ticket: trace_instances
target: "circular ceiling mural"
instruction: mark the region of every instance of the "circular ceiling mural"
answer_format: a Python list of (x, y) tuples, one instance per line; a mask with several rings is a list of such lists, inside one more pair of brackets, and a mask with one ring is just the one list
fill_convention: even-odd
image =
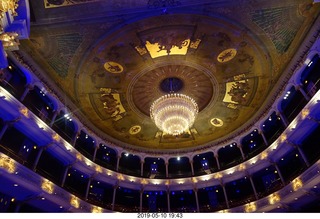
[[(260, 41), (251, 33), (249, 34), (247, 29), (228, 21), (210, 17), (181, 15), (169, 15), (165, 18), (160, 16), (134, 22), (103, 36), (93, 44), (82, 59), (75, 78), (75, 95), (78, 105), (96, 127), (105, 133), (107, 139), (133, 149), (146, 150), (179, 150), (193, 149), (196, 144), (198, 148), (226, 138), (241, 128), (243, 124), (252, 119), (263, 103), (271, 88), (271, 71), (267, 53)], [(149, 112), (152, 101), (169, 92), (178, 92), (194, 98), (199, 107), (199, 114), (193, 126), (186, 132), (178, 136), (170, 136), (161, 132), (150, 119)]]
[[(200, 111), (204, 109), (209, 103), (216, 99), (216, 95), (218, 92), (219, 85), (211, 72), (207, 71), (201, 71), (201, 66), (197, 67), (191, 67), (189, 63), (182, 61), (177, 61), (173, 63), (162, 63), (161, 66), (155, 65), (155, 68), (150, 70), (139, 72), (131, 81), (128, 87), (127, 92), (128, 102), (131, 107), (137, 114), (142, 113), (149, 117), (149, 110), (152, 103), (161, 96), (162, 96), (171, 92), (186, 94), (195, 100), (198, 105)], [(171, 88), (169, 84), (170, 80), (174, 83)]]

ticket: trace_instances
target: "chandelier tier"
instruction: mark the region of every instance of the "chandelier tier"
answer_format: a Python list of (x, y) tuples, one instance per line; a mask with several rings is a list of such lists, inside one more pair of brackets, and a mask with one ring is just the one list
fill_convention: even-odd
[(163, 96), (153, 102), (150, 108), (150, 116), (158, 128), (162, 131), (168, 134), (177, 135), (181, 134), (186, 131), (192, 126), (199, 111), (198, 106), (194, 99), (184, 94), (171, 93)]

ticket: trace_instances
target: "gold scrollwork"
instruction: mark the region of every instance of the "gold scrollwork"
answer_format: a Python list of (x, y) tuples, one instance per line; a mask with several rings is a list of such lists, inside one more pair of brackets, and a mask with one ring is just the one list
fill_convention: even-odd
[(10, 9), (11, 11), (13, 16), (17, 16), (17, 14), (15, 10), (18, 8), (18, 0), (1, 0), (0, 5), (0, 17), (2, 17), (4, 12), (5, 13), (8, 12)]

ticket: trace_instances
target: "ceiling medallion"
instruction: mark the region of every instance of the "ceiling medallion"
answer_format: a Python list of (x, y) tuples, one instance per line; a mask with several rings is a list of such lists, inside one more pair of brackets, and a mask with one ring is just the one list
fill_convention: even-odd
[(222, 120), (218, 118), (212, 118), (210, 121), (211, 124), (216, 127), (220, 127), (224, 125), (222, 124), (224, 124)]
[(237, 54), (237, 50), (233, 48), (228, 48), (230, 49), (227, 49), (223, 51), (218, 55), (217, 59), (220, 63), (224, 63), (229, 61), (233, 59), (236, 55)]
[(123, 72), (123, 66), (118, 63), (110, 61), (109, 61), (105, 63), (104, 66), (104, 67), (108, 72), (113, 73), (119, 73)]
[(130, 134), (133, 135), (134, 135), (140, 132), (141, 130), (141, 126), (137, 125), (133, 126), (132, 126), (129, 131)]
[(198, 106), (194, 99), (184, 94), (171, 93), (163, 96), (159, 98), (153, 102), (150, 108), (150, 116), (151, 118), (159, 129), (164, 132), (171, 135), (180, 135), (186, 131), (192, 126), (199, 111)]

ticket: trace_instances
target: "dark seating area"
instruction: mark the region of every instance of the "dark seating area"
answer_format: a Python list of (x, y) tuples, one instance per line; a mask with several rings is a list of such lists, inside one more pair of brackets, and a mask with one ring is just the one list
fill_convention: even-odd
[(320, 60), (319, 53), (312, 58), (301, 75), (301, 83), (303, 87), (303, 88), (310, 97), (312, 96), (319, 90), (320, 86), (319, 81), (320, 75)]
[(240, 163), (243, 160), (240, 149), (238, 148), (236, 143), (232, 143), (232, 144), (224, 146), (218, 150), (218, 155), (221, 169), (225, 169)]
[(200, 212), (210, 212), (222, 210), (227, 208), (226, 200), (224, 195), (223, 188), (219, 185), (215, 186), (212, 186), (204, 188), (198, 190), (199, 204)]
[(317, 161), (319, 159), (320, 151), (318, 150), (319, 146), (320, 134), (320, 126), (317, 126), (316, 129), (311, 132), (310, 135), (306, 136), (306, 137), (300, 145), (301, 148), (303, 152), (306, 156), (308, 160), (308, 161), (312, 163)]
[(73, 121), (69, 114), (62, 111), (60, 111), (60, 112), (57, 116), (54, 123), (53, 124), (52, 128), (63, 138), (68, 142), (71, 143), (75, 138), (77, 134), (76, 132), (76, 128)]
[(119, 212), (139, 212), (140, 198), (140, 191), (130, 189), (126, 188), (118, 187), (116, 191), (115, 204), (115, 210)]
[(142, 205), (145, 213), (146, 212), (168, 212), (167, 193), (166, 191), (144, 191), (142, 197)]
[(227, 196), (229, 200), (229, 204), (232, 208), (232, 206), (237, 206), (241, 204), (249, 203), (255, 200), (255, 198), (253, 188), (248, 177), (246, 177), (227, 183), (225, 186), (227, 192)]
[(119, 163), (119, 172), (135, 176), (140, 176), (141, 172), (141, 162), (139, 157), (135, 155), (125, 152), (121, 154), (121, 155)]
[(56, 110), (54, 105), (50, 99), (46, 94), (46, 91), (41, 90), (38, 86), (34, 86), (28, 93), (22, 102), (23, 104), (43, 121), (47, 124), (49, 125), (51, 123), (54, 113), (55, 109)]
[(1, 153), (2, 152), (10, 156), (15, 158), (16, 160), (22, 164), (26, 165), (27, 167), (32, 168), (33, 166), (38, 153), (39, 153), (39, 146), (37, 146), (34, 142), (21, 132), (17, 129), (14, 127), (10, 127), (4, 134), (0, 140), (1, 149)]
[(152, 158), (148, 157), (146, 158), (145, 158), (143, 166), (143, 177), (150, 178), (166, 178), (166, 171), (165, 162), (163, 159), (159, 158)]
[(99, 206), (104, 207), (111, 209), (112, 205), (112, 201), (114, 190), (114, 186), (110, 184), (96, 180), (92, 180), (92, 181), (90, 184), (88, 195), (88, 200), (89, 202)]
[(214, 172), (218, 170), (218, 168), (216, 160), (214, 156), (213, 152), (206, 152), (208, 153), (199, 154), (195, 156), (194, 155), (193, 162), (195, 176), (202, 175)]
[(90, 176), (89, 176), (82, 172), (74, 168), (69, 168), (67, 174), (63, 187), (65, 188), (73, 194), (82, 198), (84, 198), (87, 196), (87, 192), (89, 180)]
[(283, 186), (282, 185), (282, 184), (279, 174), (274, 165), (270, 165), (264, 169), (262, 169), (256, 172), (251, 176), (254, 183), (257, 194), (259, 198), (265, 197), (266, 196), (276, 191)]
[(290, 123), (293, 119), (294, 119), (307, 103), (308, 102), (301, 92), (300, 91), (295, 89), (295, 87), (291, 87), (290, 90), (287, 91), (281, 102), (281, 108), (283, 112), (283, 113)]
[(98, 148), (96, 153), (95, 162), (102, 166), (107, 168), (111, 170), (116, 170), (117, 164), (117, 155), (116, 151), (109, 147), (103, 144), (100, 144)]
[(189, 159), (186, 157), (176, 157), (174, 158), (170, 158), (168, 163), (168, 167), (169, 171), (168, 170), (169, 176), (170, 178), (181, 177), (187, 177), (192, 175), (191, 172), (191, 165)]
[(82, 131), (81, 131), (79, 135), (77, 137), (75, 144), (75, 148), (83, 154), (88, 158), (91, 160), (93, 160), (93, 156), (95, 152), (96, 148), (96, 144), (94, 140), (89, 135)]
[(58, 185), (61, 185), (62, 182), (64, 177), (65, 172), (68, 167), (67, 166), (68, 164), (54, 156), (53, 152), (48, 149), (43, 151), (36, 167), (36, 172), (40, 174), (49, 180)]
[(277, 163), (284, 179), (286, 181), (284, 182), (289, 182), (295, 178), (298, 175), (303, 172), (303, 170), (307, 167), (298, 151), (295, 149), (289, 152), (280, 159)]
[(268, 117), (270, 118), (266, 119), (262, 126), (263, 135), (265, 136), (269, 145), (275, 141), (281, 134), (284, 131), (285, 127), (282, 121), (281, 122), (281, 117), (276, 114), (276, 112), (274, 112)]
[(196, 212), (196, 207), (194, 191), (192, 190), (183, 190), (179, 191), (174, 191), (170, 192), (170, 201), (171, 211), (174, 212)]
[(246, 157), (247, 159), (256, 155), (266, 148), (267, 145), (265, 143), (262, 136), (261, 135), (258, 131), (259, 130), (255, 129), (249, 134), (244, 137), (241, 142), (242, 148), (243, 151)]
[(9, 66), (1, 73), (3, 74), (0, 81), (1, 86), (11, 93), (15, 98), (20, 99), (24, 93), (26, 89), (27, 84), (27, 80), (26, 73), (21, 71), (19, 67), (15, 65), (12, 61), (9, 60)]

